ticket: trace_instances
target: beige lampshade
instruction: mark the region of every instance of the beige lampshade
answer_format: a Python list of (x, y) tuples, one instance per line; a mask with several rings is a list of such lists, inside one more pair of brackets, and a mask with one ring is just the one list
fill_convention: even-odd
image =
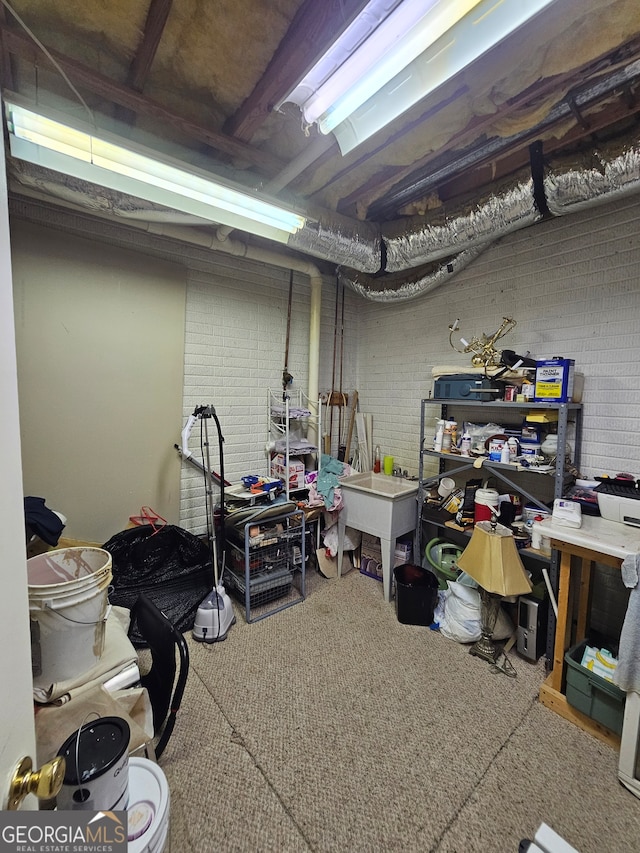
[(532, 587), (525, 570), (517, 549), (514, 538), (510, 530), (502, 525), (497, 525), (494, 532), (491, 528), (491, 523), (486, 520), (476, 523), (469, 543), (457, 561), (457, 566), (465, 572), (487, 591), (504, 597), (520, 595), (531, 591)]

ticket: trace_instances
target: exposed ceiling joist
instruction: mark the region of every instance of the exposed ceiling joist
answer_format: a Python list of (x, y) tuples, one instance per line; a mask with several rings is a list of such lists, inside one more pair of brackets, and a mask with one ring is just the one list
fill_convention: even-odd
[(368, 0), (305, 0), (298, 10), (284, 38), (280, 43), (264, 73), (253, 90), (236, 113), (226, 123), (225, 130), (235, 137), (248, 142), (265, 120), (276, 103), (290, 92), (308, 69), (326, 49), (337, 35), (361, 10)]
[[(285, 164), (272, 154), (249, 145), (222, 132), (204, 127), (174, 113), (160, 104), (121, 84), (54, 50), (49, 49), (51, 54), (76, 85), (84, 88), (91, 93), (132, 111), (138, 115), (144, 115), (167, 123), (189, 138), (199, 141), (236, 160), (249, 163), (257, 167), (267, 176), (275, 175), (284, 168)], [(34, 64), (49, 61), (29, 39), (9, 27), (4, 26), (1, 31), (9, 52)]]
[(151, 0), (144, 29), (143, 38), (130, 67), (126, 83), (133, 89), (142, 92), (154, 59), (174, 0)]
[[(461, 161), (468, 162), (469, 152), (468, 139), (480, 140), (475, 147), (484, 151), (481, 160), (494, 159), (499, 150), (527, 144), (541, 132), (541, 128), (561, 123), (571, 110), (567, 100), (568, 94), (561, 98), (561, 94), (570, 92), (575, 104), (584, 102), (585, 79), (594, 75), (601, 80), (600, 87), (610, 92), (615, 86), (620, 87), (626, 82), (623, 69), (612, 71), (611, 57), (603, 56), (564, 75), (544, 79), (504, 104), (494, 114), (475, 118), (459, 133), (452, 135), (447, 145), (418, 159), (408, 167), (400, 168), (382, 180), (369, 179), (360, 189), (353, 192), (337, 208), (346, 215), (354, 207), (367, 211), (372, 218), (386, 218), (397, 215), (397, 209), (424, 195), (442, 179), (441, 169), (444, 163), (448, 174), (462, 168)], [(512, 137), (498, 138), (487, 141), (485, 132), (493, 125), (544, 100), (552, 92), (558, 92), (560, 104), (565, 103), (565, 110), (557, 105), (549, 108), (549, 119), (531, 128), (531, 132)], [(634, 40), (622, 50), (629, 66), (640, 51), (640, 41)], [(606, 84), (607, 77), (611, 78), (611, 85)], [(593, 97), (601, 97), (603, 93), (599, 92)]]
[[(529, 146), (539, 144), (540, 156), (551, 155), (550, 166), (594, 160), (625, 148), (624, 154), (635, 155), (640, 83), (640, 20), (637, 0), (556, 0), (421, 100), (347, 155), (342, 156), (333, 137), (305, 127), (296, 106), (273, 110), (366, 4), (367, 0), (220, 0), (109, 0), (9, 0), (31, 38), (9, 17), (0, 23), (0, 40), (10, 52), (0, 57), (4, 86), (29, 98), (35, 83), (45, 103), (64, 92), (64, 84), (34, 43), (39, 40), (55, 47), (55, 59), (94, 110), (128, 118), (119, 131), (126, 136), (130, 126), (213, 154), (211, 170), (225, 176), (244, 169), (241, 182), (274, 195), (287, 187), (296, 195), (296, 206), (308, 213), (310, 224), (293, 238), (289, 248), (369, 272), (379, 267), (378, 240), (406, 229), (435, 229), (450, 210), (471, 212), (488, 197), (510, 198), (511, 185), (528, 187)], [(381, 0), (384, 9), (369, 13), (368, 23), (375, 26), (376, 16), (399, 8), (400, 0)], [(522, 0), (485, 1), (491, 10), (518, 6)], [(388, 269), (402, 269), (402, 247)], [(529, 199), (526, 188), (521, 203), (530, 223)], [(523, 222), (518, 205), (509, 215)], [(8, 83), (11, 70), (17, 90)]]

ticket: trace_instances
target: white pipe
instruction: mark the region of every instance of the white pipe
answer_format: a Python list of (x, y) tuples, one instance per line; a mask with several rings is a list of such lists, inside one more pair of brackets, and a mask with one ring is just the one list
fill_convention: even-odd
[(554, 614), (557, 620), (558, 612), (558, 607), (550, 580), (549, 574), (547, 568), (543, 568), (542, 571), (543, 576), (547, 589)]

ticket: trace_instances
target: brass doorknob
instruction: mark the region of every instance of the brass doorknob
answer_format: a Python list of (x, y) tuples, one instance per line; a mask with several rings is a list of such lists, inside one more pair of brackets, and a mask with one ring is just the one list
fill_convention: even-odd
[(33, 794), (39, 799), (50, 799), (58, 795), (62, 787), (66, 766), (64, 757), (58, 756), (45, 764), (38, 770), (34, 771), (32, 759), (27, 756), (20, 761), (15, 770), (10, 784), (7, 810), (17, 810), (24, 799), (29, 793)]

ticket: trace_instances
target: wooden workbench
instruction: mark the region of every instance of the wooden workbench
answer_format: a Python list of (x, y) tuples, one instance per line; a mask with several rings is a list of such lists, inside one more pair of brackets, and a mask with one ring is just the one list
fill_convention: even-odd
[[(619, 569), (626, 555), (640, 552), (640, 529), (604, 519), (600, 517), (583, 516), (581, 528), (564, 527), (553, 523), (552, 517), (534, 524), (534, 529), (550, 539), (552, 547), (560, 551), (560, 559), (557, 600), (558, 609), (552, 666), (552, 670), (541, 687), (539, 697), (542, 704), (602, 740), (619, 749), (620, 736), (579, 711), (568, 703), (563, 691), (565, 687), (565, 654), (571, 643), (572, 614), (570, 610), (573, 596), (578, 595), (577, 615), (575, 643), (582, 641), (587, 636), (589, 595), (593, 563), (597, 562)], [(572, 570), (572, 557), (578, 558), (580, 567), (578, 587), (575, 582), (575, 566)]]

